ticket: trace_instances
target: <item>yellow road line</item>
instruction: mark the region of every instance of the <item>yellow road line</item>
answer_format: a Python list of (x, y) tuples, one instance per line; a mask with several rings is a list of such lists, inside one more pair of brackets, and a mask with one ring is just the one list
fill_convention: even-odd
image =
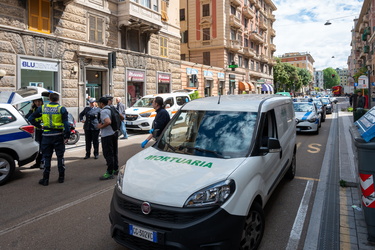
[(295, 176), (296, 179), (307, 180), (318, 181), (316, 182), (320, 181), (320, 179), (305, 177), (299, 177)]

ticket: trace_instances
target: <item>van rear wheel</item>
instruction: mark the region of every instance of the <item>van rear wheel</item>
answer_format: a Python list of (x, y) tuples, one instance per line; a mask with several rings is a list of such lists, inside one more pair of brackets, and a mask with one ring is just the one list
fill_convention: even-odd
[(243, 250), (254, 250), (258, 248), (262, 239), (264, 231), (265, 225), (265, 221), (263, 209), (259, 203), (255, 202), (252, 206), (246, 218), (245, 223), (242, 234), (240, 245), (240, 249)]

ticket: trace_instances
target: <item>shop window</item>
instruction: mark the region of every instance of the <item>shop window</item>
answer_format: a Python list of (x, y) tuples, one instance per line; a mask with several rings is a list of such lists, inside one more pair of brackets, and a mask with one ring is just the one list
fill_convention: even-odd
[(102, 44), (103, 42), (103, 36), (104, 18), (96, 16), (90, 15), (89, 18), (89, 41), (94, 43), (98, 43)]
[(202, 15), (203, 17), (210, 16), (210, 6), (209, 4), (205, 4), (203, 5), (202, 6)]
[(50, 1), (48, 0), (29, 0), (29, 9), (28, 7), (29, 15), (29, 28), (30, 30), (48, 34), (52, 32), (50, 26), (51, 22), (50, 7)]
[(185, 9), (180, 9), (180, 21), (184, 21), (185, 19)]
[(161, 2), (161, 20), (164, 21), (168, 21), (167, 8), (167, 2), (163, 0)]
[(203, 40), (205, 41), (210, 40), (210, 28), (203, 28)]
[(203, 52), (203, 64), (206, 65), (210, 65), (210, 52)]
[(168, 55), (167, 51), (168, 47), (168, 41), (166, 37), (160, 37), (160, 56), (165, 57), (169, 56)]

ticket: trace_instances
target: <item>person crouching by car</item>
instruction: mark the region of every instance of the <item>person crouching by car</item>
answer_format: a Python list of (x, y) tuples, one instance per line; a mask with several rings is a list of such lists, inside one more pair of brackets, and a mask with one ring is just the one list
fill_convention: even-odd
[(79, 120), (84, 123), (83, 129), (84, 129), (85, 136), (85, 140), (86, 152), (84, 159), (86, 159), (90, 158), (91, 152), (91, 147), (93, 144), (94, 152), (94, 159), (98, 159), (99, 151), (99, 135), (100, 131), (97, 127), (98, 123), (98, 117), (100, 112), (100, 108), (97, 107), (95, 98), (90, 98), (89, 101), (89, 107), (85, 107), (85, 108), (79, 115)]
[[(39, 143), (39, 152), (36, 159), (35, 164), (34, 164), (29, 168), (38, 168), (43, 169), (44, 167), (44, 163), (42, 155), (41, 146), (42, 136), (43, 130), (42, 125), (43, 125), (41, 117), (35, 119), (35, 128), (36, 126), (35, 133), (35, 141)], [(31, 114), (35, 112), (37, 108), (43, 105), (43, 99), (36, 99), (38, 100), (33, 100), (33, 103), (30, 110), (29, 110), (28, 114), (26, 114), (25, 118), (28, 119), (31, 115)]]
[(156, 97), (153, 101), (152, 105), (156, 112), (157, 113), (155, 118), (153, 122), (152, 128), (149, 132), (150, 134), (144, 142), (142, 142), (141, 147), (144, 148), (149, 141), (153, 136), (153, 131), (157, 129), (159, 129), (158, 130), (156, 134), (156, 139), (158, 138), (170, 120), (170, 116), (168, 112), (169, 111), (166, 111), (163, 103), (163, 99), (160, 97)]

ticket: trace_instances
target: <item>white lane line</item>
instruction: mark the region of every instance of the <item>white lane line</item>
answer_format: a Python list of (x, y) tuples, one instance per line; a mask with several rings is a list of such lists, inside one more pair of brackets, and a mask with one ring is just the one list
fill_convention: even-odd
[(68, 208), (78, 204), (95, 197), (109, 191), (112, 191), (114, 187), (112, 186), (111, 186), (91, 194), (87, 196), (81, 198), (75, 201), (68, 203), (64, 205), (42, 214), (36, 216), (11, 227), (4, 229), (0, 231), (0, 236), (18, 229), (22, 227), (32, 223), (40, 220), (51, 215), (55, 214)]
[(293, 250), (298, 249), (298, 247), (305, 220), (312, 191), (313, 186), (313, 182), (312, 180), (308, 180), (306, 186), (296, 217), (292, 228), (286, 250)]

